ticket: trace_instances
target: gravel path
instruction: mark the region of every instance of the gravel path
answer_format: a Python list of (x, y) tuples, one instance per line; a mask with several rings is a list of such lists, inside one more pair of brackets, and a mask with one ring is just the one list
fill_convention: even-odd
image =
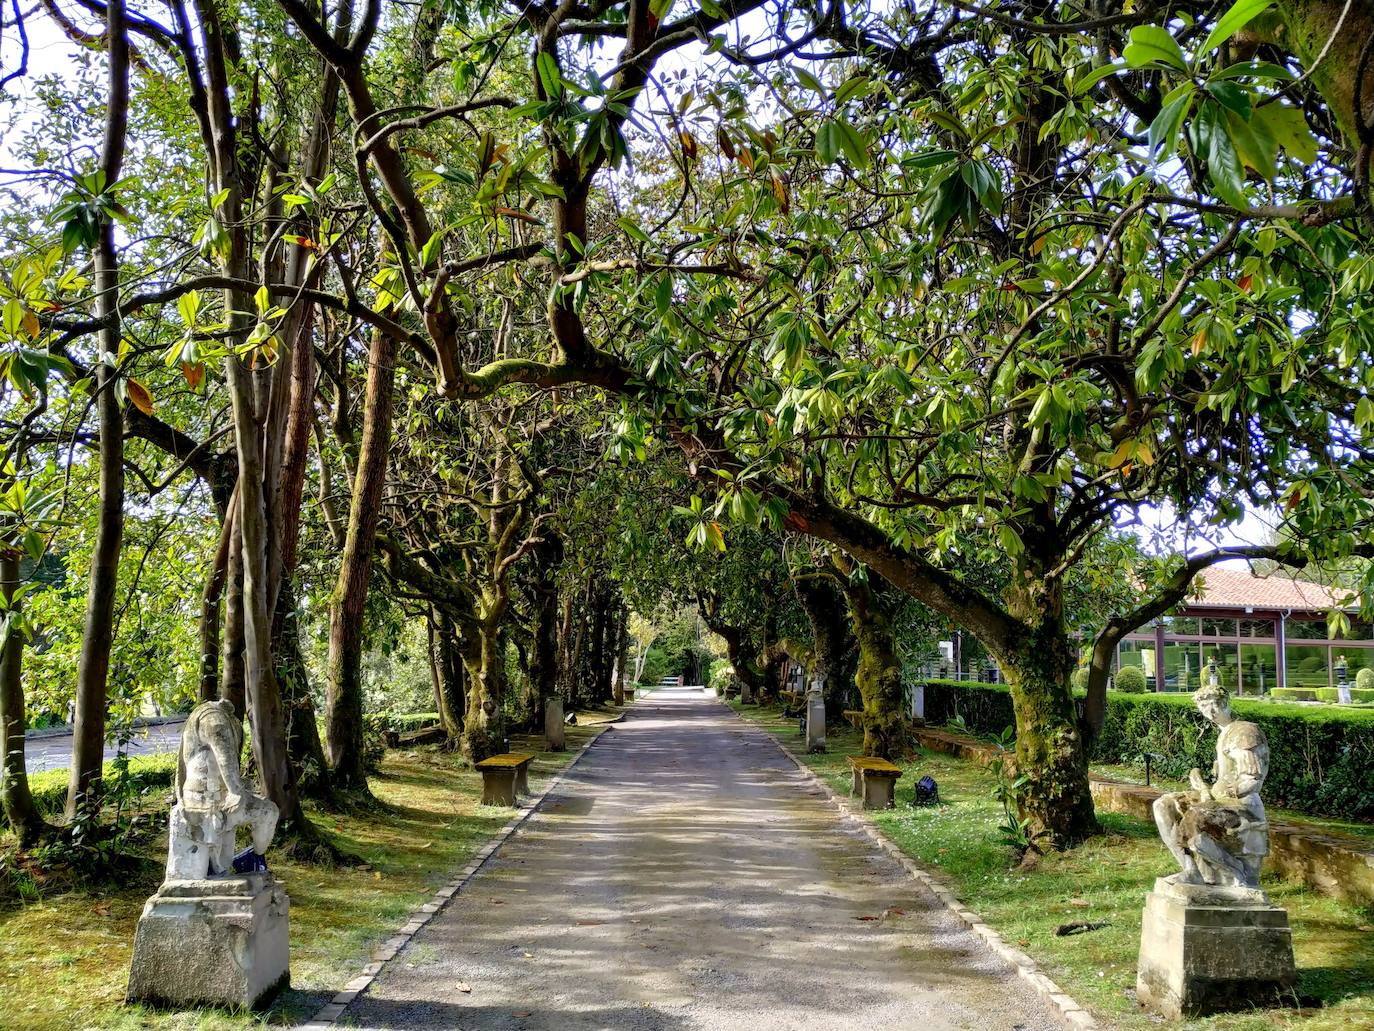
[[(26, 738), (25, 745), (27, 772), (32, 773), (69, 768), (71, 759), (72, 733)], [(136, 729), (126, 747), (129, 755), (148, 755), (177, 751), (184, 720), (171, 723), (146, 726)], [(115, 758), (119, 750), (117, 745), (108, 744), (103, 755), (107, 760)]]
[(762, 735), (698, 689), (658, 689), (604, 735), (545, 803), (474, 879), (387, 967), (341, 1019), (345, 1027), (461, 1031), (683, 1031), (815, 1029), (819, 1031), (873, 1031), (971, 1029), (1045, 1031), (1063, 1026), (1039, 997), (975, 936), (870, 841), (840, 827), (834, 811)]

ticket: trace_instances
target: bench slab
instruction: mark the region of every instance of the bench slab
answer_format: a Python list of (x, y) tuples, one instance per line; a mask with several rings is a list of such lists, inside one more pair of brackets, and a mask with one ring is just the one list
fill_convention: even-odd
[(481, 772), (483, 779), (482, 804), (493, 805), (516, 806), (519, 793), (528, 794), (530, 790), (528, 783), (528, 768), (534, 757), (528, 753), (504, 753), (477, 762), (474, 767)]

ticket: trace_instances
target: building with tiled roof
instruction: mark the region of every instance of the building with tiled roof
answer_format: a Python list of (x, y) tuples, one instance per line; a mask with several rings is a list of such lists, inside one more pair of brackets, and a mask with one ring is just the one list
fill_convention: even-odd
[[(1130, 664), (1143, 667), (1150, 690), (1178, 691), (1198, 688), (1207, 661), (1215, 658), (1223, 686), (1242, 695), (1267, 694), (1275, 688), (1337, 688), (1343, 679), (1353, 684), (1358, 668), (1374, 667), (1374, 635), (1369, 624), (1355, 620), (1347, 592), (1296, 579), (1282, 571), (1260, 577), (1248, 569), (1216, 566), (1197, 577), (1194, 595), (1173, 613), (1128, 636), (1119, 647), (1117, 665)], [(1342, 607), (1351, 613), (1349, 633), (1339, 639), (1328, 639), (1327, 612)]]

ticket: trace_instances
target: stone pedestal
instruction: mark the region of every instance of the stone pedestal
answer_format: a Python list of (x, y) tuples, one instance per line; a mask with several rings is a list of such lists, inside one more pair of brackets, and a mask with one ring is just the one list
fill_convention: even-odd
[(808, 753), (826, 752), (826, 721), (824, 700), (821, 693), (813, 691), (808, 693), (806, 700), (806, 745)]
[(546, 746), (549, 751), (563, 751), (565, 747), (565, 733), (563, 700), (561, 696), (555, 694), (545, 699), (544, 716), (544, 730), (546, 741)]
[(1169, 1018), (1180, 1019), (1228, 1010), (1270, 1006), (1280, 1002), (1297, 981), (1287, 911), (1272, 904), (1264, 893), (1256, 889), (1178, 883), (1173, 878), (1159, 878), (1145, 904), (1138, 969), (1137, 997), (1144, 1006)]
[(912, 686), (910, 699), (911, 703), (911, 717), (915, 720), (924, 723), (924, 683), (919, 683)]
[(268, 871), (190, 881), (167, 881), (147, 903), (138, 924), (127, 992), (128, 1001), (178, 1007), (205, 1005), (248, 1010), (266, 1005), (278, 990), (289, 984), (288, 928), (289, 898)]
[(741, 680), (740, 685), (740, 700), (742, 705), (749, 705), (754, 703), (752, 688), (747, 682)]

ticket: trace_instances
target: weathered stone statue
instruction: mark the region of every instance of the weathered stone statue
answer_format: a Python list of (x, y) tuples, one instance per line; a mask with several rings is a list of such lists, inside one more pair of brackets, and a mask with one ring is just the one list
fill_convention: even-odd
[[(139, 921), (127, 993), (128, 1000), (184, 1007), (207, 1005), (235, 1008), (255, 1008), (289, 982), (288, 924), (290, 900), (260, 859), (274, 836), (279, 814), (275, 803), (250, 791), (241, 776), (242, 724), (228, 701), (202, 703), (189, 715), (182, 735), (169, 828), (168, 858), (164, 883), (147, 903)], [(234, 870), (237, 830), (248, 827), (253, 851), (245, 873)]]
[(270, 844), (280, 815), (274, 803), (249, 791), (241, 779), (240, 758), (243, 742), (242, 725), (229, 701), (202, 702), (188, 717), (181, 740), (175, 782), (175, 799), (169, 823), (169, 849), (165, 880), (193, 880), (230, 873), (236, 846), (237, 828), (249, 826), (254, 853), (264, 855)]
[(1183, 882), (1258, 888), (1260, 865), (1268, 850), (1268, 825), (1260, 793), (1269, 767), (1269, 748), (1264, 733), (1256, 724), (1232, 719), (1227, 693), (1217, 683), (1214, 665), (1209, 672), (1209, 683), (1194, 694), (1194, 701), (1204, 716), (1219, 728), (1213, 784), (1208, 785), (1198, 769), (1190, 771), (1191, 790), (1167, 794), (1157, 799), (1152, 808), (1162, 839), (1182, 867), (1175, 879)]
[(1199, 709), (1219, 730), (1213, 781), (1210, 785), (1196, 768), (1190, 772), (1190, 790), (1163, 795), (1154, 804), (1154, 816), (1163, 841), (1180, 865), (1180, 873), (1158, 879), (1145, 904), (1136, 996), (1147, 1007), (1175, 1019), (1224, 1010), (1273, 1004), (1291, 990), (1296, 978), (1287, 912), (1271, 903), (1259, 886), (1260, 865), (1268, 850), (1268, 826), (1260, 794), (1268, 770), (1269, 750), (1265, 735), (1255, 724), (1232, 719), (1227, 692), (1219, 686), (1214, 662), (1208, 665), (1208, 684), (1193, 695)]

